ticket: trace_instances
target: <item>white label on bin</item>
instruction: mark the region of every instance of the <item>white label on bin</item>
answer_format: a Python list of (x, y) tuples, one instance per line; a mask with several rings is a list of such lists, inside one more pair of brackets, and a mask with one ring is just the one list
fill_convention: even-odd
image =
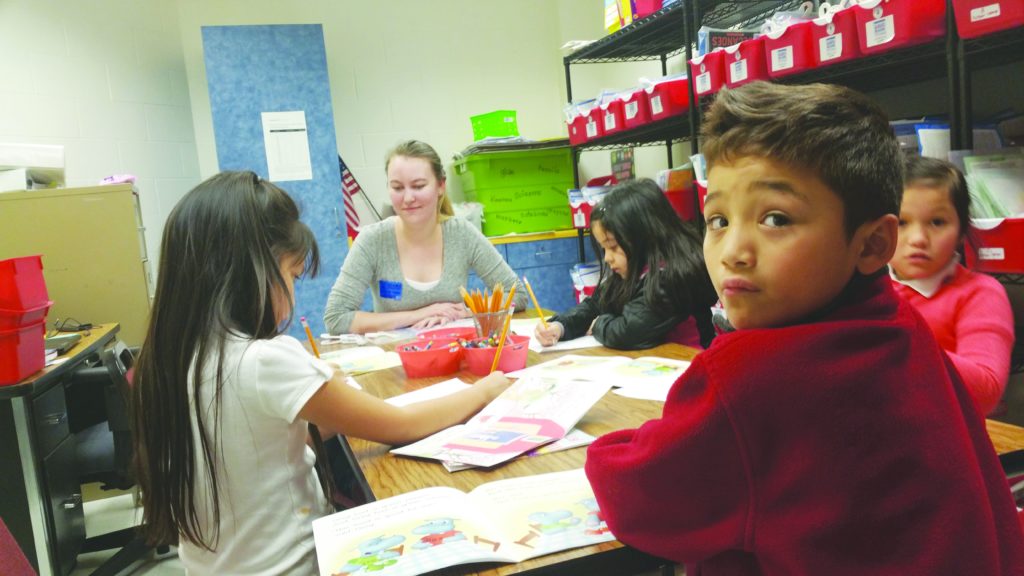
[(593, 138), (597, 136), (597, 122), (590, 118), (586, 124), (586, 136), (589, 138)]
[(604, 114), (604, 126), (606, 131), (613, 130), (616, 128), (616, 124), (615, 115), (610, 112)]
[(978, 249), (978, 256), (980, 260), (1005, 260), (1005, 250), (1001, 247), (986, 247)]
[(706, 71), (705, 73), (699, 74), (696, 79), (696, 90), (697, 94), (703, 94), (707, 93), (711, 91), (711, 86), (710, 73)]
[(746, 59), (741, 59), (729, 64), (730, 81), (733, 83), (740, 82), (746, 80), (748, 76), (747, 64)]
[(976, 22), (988, 19), (999, 17), (1001, 12), (999, 3), (989, 5), (975, 8), (970, 11), (970, 22)]
[(636, 117), (638, 112), (638, 103), (634, 101), (626, 103), (624, 107), (624, 114), (626, 119), (630, 120)]
[(895, 29), (893, 15), (889, 15), (866, 22), (865, 31), (866, 47), (872, 47), (884, 44), (892, 41), (895, 37)]
[(573, 212), (573, 222), (575, 228), (586, 228), (586, 217), (582, 209)]
[(780, 71), (789, 69), (794, 66), (793, 50), (792, 46), (786, 46), (771, 51), (771, 63), (772, 71)]
[(662, 104), (660, 95), (656, 95), (650, 99), (651, 111), (652, 115), (657, 115), (663, 113), (664, 110)]
[(842, 56), (842, 33), (824, 37), (820, 39), (819, 44), (820, 62), (826, 62), (838, 58)]

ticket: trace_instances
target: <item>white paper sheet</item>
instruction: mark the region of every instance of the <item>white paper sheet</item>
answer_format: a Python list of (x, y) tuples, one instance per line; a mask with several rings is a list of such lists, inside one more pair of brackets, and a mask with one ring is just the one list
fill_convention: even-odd
[(385, 401), (396, 406), (403, 406), (449, 395), (470, 387), (472, 386), (456, 378), (422, 388), (403, 394), (389, 398)]
[(264, 141), (269, 178), (273, 182), (307, 180), (313, 179), (305, 114), (301, 111), (269, 112), (261, 113)]

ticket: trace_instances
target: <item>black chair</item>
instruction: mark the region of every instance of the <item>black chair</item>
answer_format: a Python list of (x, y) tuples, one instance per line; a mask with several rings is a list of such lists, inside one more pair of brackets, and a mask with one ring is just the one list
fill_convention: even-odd
[[(135, 485), (131, 467), (133, 452), (133, 422), (130, 399), (130, 371), (134, 365), (135, 354), (123, 342), (119, 341), (101, 353), (99, 364), (76, 370), (68, 387), (71, 428), (75, 432), (76, 454), (80, 483), (99, 482), (103, 490), (127, 490)], [(146, 555), (152, 550), (139, 535), (134, 526), (85, 539), (81, 553), (120, 548), (117, 553), (92, 572), (93, 576), (115, 575)], [(102, 417), (97, 422), (97, 401), (102, 397)], [(169, 547), (157, 547), (158, 552), (166, 552)]]

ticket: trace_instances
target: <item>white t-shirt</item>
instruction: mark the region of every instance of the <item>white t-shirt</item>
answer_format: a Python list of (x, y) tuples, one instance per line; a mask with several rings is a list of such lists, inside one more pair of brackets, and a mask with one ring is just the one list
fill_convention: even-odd
[[(315, 574), (317, 570), (311, 521), (331, 512), (316, 477), (314, 452), (306, 445), (307, 423), (296, 416), (312, 395), (332, 376), (331, 366), (309, 354), (295, 338), (283, 334), (269, 340), (250, 340), (235, 336), (227, 338), (220, 404), (221, 423), (215, 451), (220, 502), (220, 532), (215, 553), (182, 541), (178, 554), (189, 574)], [(212, 505), (200, 505), (210, 501), (207, 468), (197, 457), (196, 500), (201, 526), (212, 528)], [(216, 358), (210, 358), (204, 369), (205, 377), (201, 392), (203, 405), (207, 406), (206, 426), (209, 433), (214, 425), (212, 404)], [(191, 428), (199, 451), (198, 426), (193, 414)], [(190, 400), (194, 380), (190, 379)]]

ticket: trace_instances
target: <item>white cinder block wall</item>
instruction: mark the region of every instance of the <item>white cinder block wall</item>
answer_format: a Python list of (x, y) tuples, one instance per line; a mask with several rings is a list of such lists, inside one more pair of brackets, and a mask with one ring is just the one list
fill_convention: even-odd
[[(602, 4), (594, 0), (396, 0), (381, 1), (309, 0), (300, 3), (269, 0), (224, 0), (214, 3), (201, 0), (178, 0), (179, 11), (201, 170), (205, 176), (216, 171), (216, 157), (202, 52), (201, 26), (216, 25), (317, 23), (323, 24), (339, 151), (377, 207), (388, 201), (383, 164), (386, 151), (402, 139), (417, 138), (434, 145), (446, 161), (473, 141), (469, 116), (499, 109), (516, 109), (521, 135), (535, 139), (566, 136), (561, 107), (565, 104), (565, 84), (560, 47), (567, 39), (593, 39), (604, 35)], [(574, 96), (597, 95), (611, 67), (591, 65), (574, 69)], [(585, 157), (586, 173), (607, 173), (607, 151), (596, 159)], [(612, 86), (629, 85), (637, 76), (632, 73), (615, 77)], [(373, 221), (365, 204), (356, 202), (364, 222)], [(460, 192), (453, 181), (453, 196), (460, 199)], [(657, 64), (648, 64), (647, 70), (658, 70)]]
[[(183, 54), (175, 4), (172, 0), (91, 0), (87, 2), (60, 0), (1, 0), (0, 11), (0, 141), (63, 145), (65, 149), (67, 186), (92, 186), (110, 174), (127, 173), (136, 175), (146, 233), (146, 243), (155, 268), (165, 216), (180, 197), (200, 180)], [(103, 222), (82, 222), (83, 230)]]

